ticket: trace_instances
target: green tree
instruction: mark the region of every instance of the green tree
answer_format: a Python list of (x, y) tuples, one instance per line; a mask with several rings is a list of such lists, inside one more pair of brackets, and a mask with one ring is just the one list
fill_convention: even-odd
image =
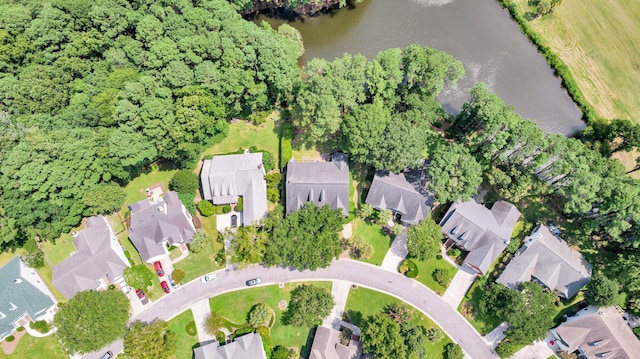
[(393, 220), (393, 213), (391, 210), (387, 209), (382, 209), (384, 210), (377, 211), (376, 217), (377, 219), (377, 223), (381, 225), (385, 225), (389, 222)]
[(433, 192), (440, 202), (445, 202), (461, 200), (465, 201), (478, 191), (477, 190), (482, 181), (482, 170), (480, 165), (463, 145), (440, 142), (430, 154), (430, 163), (427, 170), (430, 178), (429, 189)]
[(173, 279), (177, 284), (181, 284), (185, 277), (186, 273), (181, 269), (175, 269), (171, 274)]
[(169, 183), (169, 188), (174, 191), (181, 193), (190, 194), (195, 192), (199, 187), (199, 180), (198, 176), (193, 173), (189, 170), (184, 169), (179, 171), (174, 174)]
[(86, 291), (78, 293), (66, 303), (60, 304), (59, 309), (54, 318), (53, 324), (58, 330), (56, 335), (65, 348), (70, 353), (86, 353), (98, 350), (113, 341), (124, 336), (127, 330), (127, 324), (129, 316), (129, 301), (122, 291)]
[(146, 288), (152, 285), (152, 280), (155, 275), (145, 264), (133, 265), (135, 266), (125, 268), (123, 272), (124, 278), (128, 285), (138, 289), (146, 290)]
[(168, 330), (169, 326), (167, 322), (160, 320), (156, 320), (151, 323), (146, 323), (139, 321), (134, 322), (130, 327), (124, 339), (124, 354), (131, 358), (142, 359), (163, 359), (168, 358), (173, 355), (177, 348), (177, 341), (174, 333)]
[(229, 254), (233, 262), (238, 264), (240, 267), (261, 262), (265, 253), (267, 240), (267, 233), (258, 229), (257, 227), (250, 226), (248, 227), (239, 227), (233, 232), (227, 232), (230, 239)]
[(415, 322), (405, 322), (400, 325), (400, 331), (405, 343), (407, 355), (407, 359), (419, 359), (428, 357), (427, 352), (427, 346), (430, 344), (426, 335), (426, 331), (424, 327), (414, 323)]
[(444, 355), (445, 359), (463, 359), (464, 357), (464, 353), (461, 348), (460, 345), (453, 343), (448, 343), (445, 347), (445, 351)]
[(608, 278), (601, 272), (594, 272), (590, 281), (587, 285), (584, 295), (589, 303), (596, 306), (610, 306), (618, 303), (619, 295), (619, 286), (616, 281)]
[(207, 234), (204, 230), (198, 230), (193, 236), (187, 246), (189, 250), (194, 253), (199, 253), (206, 249), (210, 245), (211, 241)]
[(247, 322), (253, 327), (256, 328), (264, 325), (267, 321), (269, 319), (270, 313), (269, 307), (263, 303), (258, 303), (252, 307), (248, 314), (248, 318)]
[(219, 330), (220, 328), (224, 327), (227, 321), (226, 320), (221, 314), (215, 312), (211, 312), (211, 314), (206, 318), (205, 323), (205, 328), (207, 332), (211, 335), (215, 335), (215, 332)]
[(202, 201), (198, 202), (197, 207), (201, 214), (205, 217), (209, 217), (214, 214), (215, 214), (215, 207), (210, 201), (206, 200), (200, 200)]
[(280, 345), (278, 345), (273, 348), (271, 355), (271, 359), (289, 359), (289, 349), (286, 348)]
[(311, 285), (305, 285), (303, 284), (295, 288), (291, 293), (291, 297), (286, 314), (285, 313), (286, 322), (292, 325), (300, 327), (310, 327), (321, 321), (329, 315), (335, 303), (333, 298), (330, 292), (323, 288)]
[(421, 260), (428, 260), (433, 258), (441, 252), (441, 243), (442, 235), (441, 228), (429, 215), (427, 218), (415, 225), (409, 228), (407, 232), (407, 246), (409, 256), (417, 258)]
[(402, 336), (400, 325), (392, 320), (388, 315), (382, 313), (366, 318), (362, 326), (362, 340), (363, 352), (367, 353), (374, 354), (376, 358), (389, 359), (402, 359), (407, 358), (407, 349)]
[(364, 203), (366, 204), (361, 204), (359, 209), (358, 212), (358, 216), (363, 219), (371, 218), (374, 214), (374, 210), (372, 206), (368, 204)]

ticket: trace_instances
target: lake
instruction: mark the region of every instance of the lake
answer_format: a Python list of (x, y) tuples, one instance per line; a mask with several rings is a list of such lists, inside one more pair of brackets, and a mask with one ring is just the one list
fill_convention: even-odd
[[(479, 82), (484, 82), (508, 104), (514, 106), (519, 114), (536, 122), (545, 132), (572, 135), (585, 127), (579, 110), (561, 87), (561, 83), (536, 49), (524, 36), (505, 10), (501, 8), (496, 0), (364, 0), (364, 2), (312, 18), (297, 19), (288, 23), (301, 31), (306, 51), (301, 60), (303, 64), (315, 57), (331, 60), (345, 53), (360, 53), (372, 59), (379, 51), (392, 47), (403, 47), (415, 43), (428, 46), (448, 52), (464, 63), (466, 71), (466, 77), (459, 81), (457, 88), (446, 88), (438, 99), (449, 113), (457, 113), (468, 98), (468, 90)], [(271, 18), (261, 15), (256, 21), (265, 20), (275, 27), (286, 21)]]

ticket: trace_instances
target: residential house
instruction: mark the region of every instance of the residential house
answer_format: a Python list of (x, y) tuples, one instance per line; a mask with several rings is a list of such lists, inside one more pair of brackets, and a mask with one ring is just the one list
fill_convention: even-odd
[(110, 284), (118, 284), (123, 283), (123, 270), (130, 265), (116, 236), (105, 217), (101, 216), (89, 217), (86, 221), (86, 228), (73, 234), (73, 243), (77, 251), (62, 262), (53, 267), (53, 286), (68, 299), (74, 296), (77, 292), (89, 290), (106, 290)]
[(236, 338), (233, 342), (221, 346), (217, 341), (213, 341), (207, 344), (201, 346), (194, 349), (194, 359), (266, 359), (267, 357), (262, 342), (261, 336), (256, 333), (250, 333)]
[(340, 338), (342, 331), (323, 326), (318, 326), (314, 338), (310, 354), (309, 359), (361, 359), (361, 344), (359, 335), (353, 335), (349, 341), (348, 345), (342, 344)]
[(396, 174), (386, 171), (377, 171), (371, 185), (365, 202), (378, 210), (388, 209), (396, 214), (401, 222), (407, 225), (412, 225), (421, 221), (427, 216), (430, 211), (434, 201), (434, 194), (427, 190), (427, 181), (424, 170), (411, 170)]
[(337, 209), (341, 211), (344, 216), (348, 216), (349, 210), (349, 197), (350, 191), (349, 170), (347, 156), (341, 153), (334, 153), (330, 162), (289, 162), (287, 166), (286, 183), (286, 215), (303, 207), (307, 202), (311, 202), (319, 206), (329, 205), (332, 209)]
[(241, 196), (242, 198), (241, 224), (246, 225), (256, 223), (266, 216), (268, 208), (267, 203), (265, 172), (262, 160), (262, 153), (247, 153), (241, 154), (215, 156), (210, 160), (204, 160), (201, 172), (201, 180), (204, 198), (216, 205), (236, 204)]
[(497, 281), (510, 288), (517, 288), (519, 284), (533, 279), (551, 290), (555, 291), (564, 298), (572, 298), (585, 285), (589, 282), (591, 275), (591, 267), (579, 251), (571, 249), (566, 242), (552, 234), (546, 226), (540, 225), (526, 238), (523, 246), (507, 266)]
[(138, 251), (143, 261), (148, 263), (152, 263), (168, 255), (167, 245), (175, 245), (181, 243), (189, 243), (196, 231), (191, 216), (181, 202), (176, 192), (170, 191), (164, 197), (145, 199), (129, 206), (131, 213), (131, 221), (129, 231), (129, 237)]
[(551, 331), (557, 340), (556, 342), (563, 352), (571, 353), (576, 352), (588, 359), (598, 359), (602, 358), (615, 359), (636, 359), (640, 357), (640, 342), (619, 312), (613, 307), (601, 308), (590, 306), (578, 312), (576, 316), (570, 318), (563, 324)]
[(0, 341), (15, 332), (17, 328), (27, 325), (30, 322), (41, 320), (52, 320), (57, 302), (55, 298), (35, 269), (29, 267), (16, 256), (4, 266), (0, 268)]
[(454, 244), (469, 252), (464, 260), (465, 264), (480, 274), (484, 274), (505, 248), (510, 241), (514, 227), (521, 214), (514, 205), (504, 201), (498, 201), (489, 209), (473, 200), (468, 201), (455, 203), (451, 206), (441, 221), (442, 232), (448, 239), (447, 245)]

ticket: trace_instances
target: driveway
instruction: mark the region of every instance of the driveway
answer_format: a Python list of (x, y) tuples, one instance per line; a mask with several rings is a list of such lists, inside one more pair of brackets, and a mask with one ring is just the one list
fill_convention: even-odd
[(334, 280), (332, 284), (332, 294), (335, 304), (329, 316), (325, 318), (322, 325), (327, 327), (331, 327), (337, 330), (340, 330), (340, 325), (348, 297), (348, 296), (352, 283), (340, 280)]
[(197, 330), (198, 339), (201, 344), (206, 343), (210, 341), (215, 340), (215, 336), (210, 334), (207, 332), (205, 323), (207, 319), (211, 313), (211, 310), (208, 299), (203, 299), (193, 304), (191, 307), (193, 317), (196, 324)]
[(434, 292), (416, 281), (369, 264), (346, 259), (335, 260), (328, 268), (311, 271), (301, 271), (284, 268), (266, 268), (262, 266), (251, 266), (241, 270), (222, 270), (217, 273), (218, 279), (213, 283), (202, 284), (198, 279), (183, 286), (180, 295), (167, 295), (147, 306), (145, 310), (133, 316), (131, 320), (151, 321), (155, 319), (169, 320), (190, 307), (195, 302), (228, 292), (247, 288), (244, 281), (260, 276), (264, 285), (300, 281), (321, 281), (344, 280), (360, 286), (383, 292), (398, 298), (412, 305), (428, 316), (437, 324), (474, 359), (496, 359), (497, 355), (491, 350), (488, 344), (472, 326), (453, 308), (446, 303)]
[(456, 310), (476, 278), (476, 273), (466, 265), (459, 267), (459, 268), (451, 282), (449, 284), (442, 298), (446, 302)]
[(400, 262), (405, 259), (408, 253), (407, 245), (406, 240), (407, 234), (407, 230), (405, 227), (402, 232), (396, 236), (390, 248), (385, 256), (381, 265), (381, 268), (394, 273), (397, 273), (399, 268)]

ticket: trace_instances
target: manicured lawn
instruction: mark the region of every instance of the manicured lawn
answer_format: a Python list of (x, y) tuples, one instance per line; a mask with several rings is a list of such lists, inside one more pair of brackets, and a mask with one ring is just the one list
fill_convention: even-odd
[(193, 355), (193, 346), (199, 343), (197, 335), (193, 336), (189, 335), (185, 330), (188, 324), (194, 321), (192, 311), (188, 309), (169, 321), (169, 330), (175, 333), (177, 341), (177, 349), (174, 356), (170, 357), (177, 359), (192, 359)]
[[(345, 309), (354, 324), (360, 326), (366, 317), (374, 315), (383, 311), (388, 304), (397, 303), (403, 303), (402, 301), (394, 297), (372, 290), (365, 288), (352, 288), (349, 293)], [(445, 338), (439, 342), (427, 346), (428, 358), (442, 358), (444, 345), (452, 341), (445, 334)], [(419, 325), (423, 325), (426, 329), (433, 328), (438, 328), (438, 326), (420, 311), (415, 310), (414, 317), (414, 322)]]
[(157, 183), (162, 183), (165, 191), (168, 191), (168, 185), (171, 178), (175, 174), (176, 170), (167, 165), (166, 167), (170, 167), (169, 169), (162, 167), (162, 168), (155, 164), (149, 166), (150, 171), (147, 173), (143, 173), (129, 182), (125, 188), (126, 196), (120, 213), (123, 219), (128, 215), (128, 210), (127, 205), (132, 204), (138, 201), (146, 198), (145, 189)]
[(166, 274), (161, 278), (157, 276), (154, 266), (150, 264), (145, 264), (154, 274), (152, 282), (152, 287), (145, 293), (150, 300), (154, 301), (160, 298), (165, 295), (163, 290), (160, 285), (160, 280), (168, 281)]
[(241, 147), (245, 149), (255, 146), (260, 150), (265, 150), (273, 154), (277, 166), (279, 151), (279, 128), (276, 124), (280, 114), (273, 112), (265, 122), (257, 126), (248, 121), (240, 120), (234, 123), (230, 124), (228, 136), (223, 140), (213, 146), (208, 148), (203, 152), (203, 156), (209, 155), (222, 154), (236, 151)]
[(3, 266), (17, 256), (25, 254), (25, 250), (21, 248), (18, 248), (12, 251), (11, 249), (10, 249), (6, 251), (1, 251), (0, 254), (0, 267)]
[[(48, 261), (52, 266), (60, 263), (69, 257), (76, 249), (73, 243), (73, 236), (69, 233), (64, 233), (56, 240), (55, 245), (53, 242), (49, 241), (41, 244), (41, 248), (45, 254)], [(84, 227), (82, 224), (81, 226), (73, 230), (72, 232), (80, 229)]]
[(67, 300), (52, 284), (52, 268), (46, 265), (44, 267), (40, 268), (37, 270), (39, 274), (42, 278), (47, 286), (54, 296), (58, 301), (59, 302), (66, 302)]
[(135, 247), (128, 237), (128, 231), (124, 231), (117, 235), (117, 236), (119, 240), (120, 244), (124, 246), (126, 250), (130, 255), (131, 259), (133, 260), (135, 264), (141, 264), (142, 262), (141, 258)]
[[(501, 323), (500, 319), (492, 315), (485, 315), (477, 311), (480, 300), (484, 293), (484, 289), (482, 286), (485, 281), (476, 280), (472, 285), (460, 305), (458, 309), (468, 321), (480, 334), (485, 335), (491, 331)], [(473, 313), (465, 314), (462, 309), (466, 302), (469, 302), (473, 307)]]
[(363, 261), (376, 265), (381, 265), (382, 262), (391, 244), (391, 239), (385, 234), (380, 226), (366, 222), (360, 219), (356, 219), (352, 222), (353, 228), (353, 236), (362, 236), (374, 249), (374, 255), (369, 259)]
[(215, 262), (216, 252), (222, 249), (222, 244), (216, 241), (217, 232), (215, 229), (215, 217), (209, 217), (207, 218), (201, 218), (201, 222), (210, 239), (206, 247), (201, 252), (197, 253), (190, 252), (188, 256), (179, 262), (174, 264), (174, 269), (182, 269), (185, 273), (185, 277), (182, 283), (186, 283), (207, 273), (222, 268)]
[[(638, 68), (640, 61), (640, 47), (636, 46), (640, 41), (640, 2), (627, 0), (584, 0), (582, 1), (565, 1), (554, 9), (553, 14), (532, 20), (530, 24), (567, 65), (583, 93), (599, 115), (608, 119), (619, 118), (627, 118), (636, 122), (640, 121), (640, 97), (636, 94), (640, 93), (640, 72)], [(532, 10), (527, 6), (528, 0), (516, 0), (523, 13)]]
[(421, 261), (414, 259), (411, 260), (418, 266), (418, 276), (416, 280), (433, 290), (435, 292), (441, 295), (446, 291), (446, 286), (443, 286), (435, 281), (433, 274), (436, 269), (443, 269), (446, 273), (446, 279), (448, 277), (447, 286), (449, 282), (455, 275), (457, 268), (447, 261), (443, 259), (434, 259), (436, 258), (425, 261)]
[(14, 358), (18, 359), (29, 358), (66, 359), (70, 356), (66, 353), (61, 345), (54, 335), (52, 335), (42, 338), (36, 338), (29, 335), (25, 334), (20, 340), (15, 350), (12, 354), (8, 355), (4, 354), (0, 349), (0, 358)]
[[(304, 283), (286, 283), (283, 289), (276, 285), (274, 285), (246, 289), (224, 294), (211, 298), (210, 302), (212, 311), (219, 313), (228, 320), (235, 323), (245, 323), (249, 310), (256, 304), (261, 303), (265, 303), (275, 311), (276, 315), (275, 323), (271, 329), (271, 337), (273, 345), (282, 345), (286, 347), (293, 347), (302, 348), (306, 343), (309, 332), (311, 328), (303, 328), (290, 326), (282, 324), (281, 320), (283, 312), (278, 306), (280, 301), (289, 301), (291, 291), (296, 287)], [(322, 287), (331, 290), (331, 282), (314, 282), (308, 284)]]

